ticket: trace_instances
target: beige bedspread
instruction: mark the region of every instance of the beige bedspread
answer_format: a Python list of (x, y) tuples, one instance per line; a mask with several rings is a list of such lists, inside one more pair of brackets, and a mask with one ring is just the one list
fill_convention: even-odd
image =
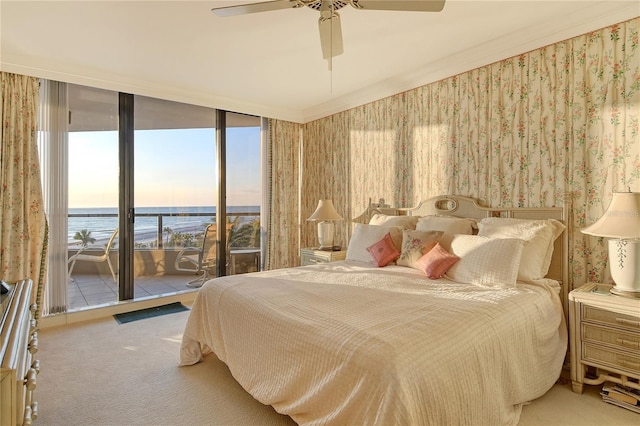
[(196, 297), (185, 329), (180, 356), (180, 365), (194, 364), (211, 350), (225, 363), (241, 386), (257, 399), (302, 424), (453, 425), (493, 425), (518, 423), (522, 404), (543, 395), (559, 377), (566, 350), (567, 335), (557, 290), (553, 285), (523, 285), (507, 290), (484, 288), (442, 280), (430, 281), (417, 270), (396, 266), (378, 268), (355, 262), (344, 261), (318, 265), (218, 278), (207, 282)]

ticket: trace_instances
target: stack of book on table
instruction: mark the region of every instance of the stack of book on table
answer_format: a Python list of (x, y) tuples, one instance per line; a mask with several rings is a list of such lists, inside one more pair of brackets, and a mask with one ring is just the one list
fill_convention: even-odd
[(601, 394), (604, 401), (630, 410), (635, 412), (640, 413), (640, 390), (635, 389), (610, 382), (605, 382), (602, 389)]

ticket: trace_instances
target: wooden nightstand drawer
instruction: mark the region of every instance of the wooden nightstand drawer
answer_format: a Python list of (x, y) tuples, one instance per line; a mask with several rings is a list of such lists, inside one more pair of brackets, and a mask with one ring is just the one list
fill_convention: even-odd
[(302, 253), (301, 258), (301, 264), (304, 265), (310, 265), (322, 263), (327, 263), (328, 259), (324, 257), (316, 256)]
[(334, 251), (326, 251), (309, 248), (301, 249), (301, 265), (303, 266), (326, 263), (343, 260), (346, 258), (346, 250)]
[(583, 359), (587, 362), (599, 366), (607, 367), (623, 371), (627, 374), (636, 376), (640, 375), (640, 356), (631, 352), (624, 352), (610, 349), (606, 349), (598, 346), (584, 343), (583, 346)]
[(634, 389), (640, 389), (640, 299), (611, 294), (611, 285), (595, 283), (588, 283), (570, 292), (569, 297), (570, 352), (571, 364), (572, 388), (574, 392), (583, 393), (583, 384), (596, 385), (609, 381)]
[(597, 343), (601, 343), (616, 348), (640, 351), (640, 333), (619, 331), (593, 324), (583, 323), (582, 326), (582, 339), (584, 342)]
[(584, 321), (598, 322), (624, 328), (629, 330), (640, 331), (640, 318), (614, 312), (587, 305), (583, 305), (582, 316)]

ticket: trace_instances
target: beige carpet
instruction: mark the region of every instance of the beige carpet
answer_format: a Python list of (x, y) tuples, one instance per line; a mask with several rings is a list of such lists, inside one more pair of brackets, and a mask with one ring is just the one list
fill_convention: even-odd
[[(34, 425), (39, 426), (56, 425), (293, 425), (291, 419), (256, 401), (236, 383), (225, 366), (212, 355), (198, 365), (187, 367), (177, 367), (177, 362), (181, 336), (189, 312), (181, 312), (120, 325), (112, 318), (41, 330), (38, 357), (42, 364), (35, 395), (39, 405), (39, 415)], [(548, 394), (524, 407), (520, 425), (640, 425), (640, 415), (602, 402), (594, 386), (582, 395), (572, 393), (568, 385), (556, 385)]]

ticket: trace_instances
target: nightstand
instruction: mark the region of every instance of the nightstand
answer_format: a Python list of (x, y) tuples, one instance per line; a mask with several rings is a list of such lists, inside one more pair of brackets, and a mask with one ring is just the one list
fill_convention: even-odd
[(331, 262), (336, 261), (345, 260), (346, 256), (346, 248), (339, 251), (326, 251), (313, 248), (302, 248), (300, 253), (301, 263), (302, 266), (318, 264)]
[(575, 393), (583, 393), (583, 384), (596, 385), (601, 384), (605, 381), (610, 381), (640, 390), (640, 299), (629, 298), (610, 294), (611, 285), (588, 283), (570, 292), (569, 299), (570, 345), (572, 388)]

